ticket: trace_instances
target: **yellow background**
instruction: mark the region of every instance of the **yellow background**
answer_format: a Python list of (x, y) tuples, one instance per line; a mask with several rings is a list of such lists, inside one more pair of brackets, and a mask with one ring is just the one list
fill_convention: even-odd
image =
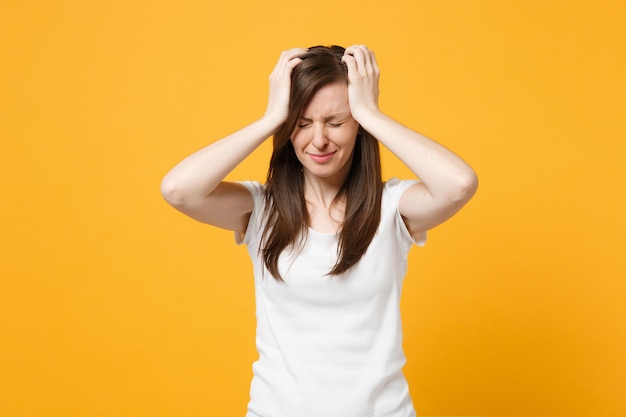
[[(186, 155), (261, 116), (266, 103), (267, 78), (281, 50), (297, 46), (364, 43), (375, 51), (381, 67), (381, 107), (396, 119), (436, 139), (462, 155), (479, 172), (480, 192), (459, 215), (431, 232), (426, 248), (413, 248), (403, 300), (407, 376), (419, 416), (626, 416), (626, 228), (625, 143), (626, 135), (626, 5), (620, 1), (452, 1), (430, 0), (266, 2), (7, 0), (0, 7), (0, 240), (0, 415), (9, 417), (244, 416), (254, 351), (254, 299), (250, 265), (244, 247), (236, 247), (230, 233), (194, 223), (167, 206), (159, 194), (159, 182), (167, 170)], [(264, 180), (269, 150), (265, 145), (229, 178)], [(384, 176), (410, 177), (410, 173), (386, 152)]]

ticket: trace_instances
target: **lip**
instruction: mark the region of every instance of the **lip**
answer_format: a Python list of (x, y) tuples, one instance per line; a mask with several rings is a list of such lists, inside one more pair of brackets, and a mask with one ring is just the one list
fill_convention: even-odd
[(331, 153), (317, 154), (308, 154), (313, 161), (317, 163), (325, 163), (331, 160), (334, 155), (337, 152), (329, 152)]

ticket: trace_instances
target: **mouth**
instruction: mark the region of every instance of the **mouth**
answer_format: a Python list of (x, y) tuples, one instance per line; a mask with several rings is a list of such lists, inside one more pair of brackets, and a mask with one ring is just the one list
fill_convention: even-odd
[(330, 161), (336, 152), (337, 151), (328, 153), (320, 154), (308, 154), (309, 156), (314, 162), (319, 163), (324, 163)]

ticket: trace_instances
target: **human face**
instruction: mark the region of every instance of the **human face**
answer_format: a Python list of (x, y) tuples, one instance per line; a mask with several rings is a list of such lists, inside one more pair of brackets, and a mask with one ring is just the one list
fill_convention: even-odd
[(306, 179), (322, 179), (343, 183), (349, 172), (359, 126), (350, 113), (347, 84), (343, 82), (337, 82), (323, 87), (319, 89), (303, 112), (297, 123), (291, 138), (296, 155), (303, 167)]

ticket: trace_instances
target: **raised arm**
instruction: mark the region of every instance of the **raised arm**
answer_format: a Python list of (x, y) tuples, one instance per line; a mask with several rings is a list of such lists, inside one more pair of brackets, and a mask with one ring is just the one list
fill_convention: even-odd
[(253, 208), (252, 195), (242, 186), (235, 183), (223, 182), (224, 177), (229, 173), (280, 127), (287, 117), (292, 69), (301, 61), (299, 56), (306, 52), (306, 49), (297, 48), (283, 52), (270, 77), (270, 92), (266, 111), (260, 119), (232, 134), (209, 145), (190, 155), (175, 166), (162, 180), (161, 191), (167, 202), (183, 213), (199, 221), (234, 231), (245, 232), (250, 214)]
[(477, 189), (478, 181), (475, 173), (470, 166), (454, 153), (432, 140), (402, 125), (380, 111), (378, 105), (378, 91), (379, 69), (373, 52), (362, 45), (348, 47), (342, 60), (348, 65), (350, 108), (353, 116), (361, 126), (375, 137), (407, 166), (422, 181), (406, 190), (399, 203), (399, 210), (411, 234), (416, 236), (453, 216), (473, 195)]

